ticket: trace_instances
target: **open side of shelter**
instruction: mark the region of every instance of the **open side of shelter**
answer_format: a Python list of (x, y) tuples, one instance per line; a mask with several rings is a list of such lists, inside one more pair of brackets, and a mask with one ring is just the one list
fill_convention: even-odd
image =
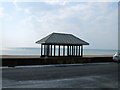
[(71, 34), (57, 33), (53, 33), (40, 40), (35, 43), (40, 44), (42, 45), (40, 47), (41, 51), (40, 49), (41, 55), (41, 57), (57, 57), (55, 56), (63, 57), (61, 56), (67, 57), (71, 57), (69, 56), (75, 57), (73, 56), (78, 57), (82, 57), (83, 55), (83, 45), (88, 45), (90, 44), (86, 42)]

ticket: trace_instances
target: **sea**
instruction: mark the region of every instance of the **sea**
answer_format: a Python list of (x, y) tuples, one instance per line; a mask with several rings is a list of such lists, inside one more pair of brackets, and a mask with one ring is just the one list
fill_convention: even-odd
[[(26, 56), (33, 55), (40, 55), (41, 52), (39, 51), (41, 51), (40, 48), (6, 48), (8, 49), (0, 50), (0, 55), (22, 55)], [(114, 55), (117, 51), (118, 50), (114, 50), (100, 49), (84, 49), (83, 54), (86, 55)], [(62, 55), (62, 51), (61, 49), (61, 53)], [(65, 52), (66, 54), (68, 53), (66, 52)], [(57, 54), (57, 49), (56, 52)]]

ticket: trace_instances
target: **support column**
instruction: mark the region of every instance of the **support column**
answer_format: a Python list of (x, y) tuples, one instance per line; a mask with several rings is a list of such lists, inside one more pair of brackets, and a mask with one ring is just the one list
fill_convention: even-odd
[(73, 55), (73, 45), (72, 47), (72, 57)]
[(44, 56), (45, 56), (46, 50), (45, 49), (46, 49), (44, 44)]
[(63, 45), (63, 56), (65, 56), (65, 45)]
[(54, 44), (54, 46), (54, 57), (55, 55), (55, 50), (56, 48)]
[(70, 46), (68, 44), (68, 57), (70, 54), (69, 55), (70, 52)]
[(76, 46), (76, 56), (78, 56), (78, 46)]
[(70, 50), (69, 54), (71, 57), (71, 47), (70, 45)]
[(59, 44), (58, 56), (60, 56), (60, 46)]
[(82, 56), (80, 54), (80, 45), (79, 47), (79, 52), (78, 56)]
[(67, 44), (67, 56), (69, 56), (69, 46)]
[(52, 55), (52, 44), (51, 46), (51, 57)]
[(73, 46), (73, 56), (75, 56), (75, 46)]
[(49, 45), (47, 45), (47, 55), (48, 57), (50, 52), (49, 51)]
[(74, 47), (74, 57), (75, 55), (75, 45)]
[(73, 48), (72, 47), (73, 51), (73, 57), (74, 55), (74, 46), (72, 46)]
[(81, 47), (81, 57), (83, 57), (83, 44)]
[(43, 50), (43, 45), (41, 43), (41, 57), (42, 55), (42, 51), (43, 53), (42, 48)]

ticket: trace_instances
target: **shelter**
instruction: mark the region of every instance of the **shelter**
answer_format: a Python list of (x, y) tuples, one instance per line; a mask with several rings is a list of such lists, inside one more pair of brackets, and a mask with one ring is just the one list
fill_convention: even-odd
[(49, 35), (36, 42), (37, 44), (41, 44), (41, 57), (50, 57), (61, 56), (65, 56), (69, 57), (67, 56), (73, 56), (71, 57), (75, 56), (82, 57), (83, 55), (83, 45), (88, 45), (90, 44), (86, 42), (71, 34), (57, 33), (53, 33)]

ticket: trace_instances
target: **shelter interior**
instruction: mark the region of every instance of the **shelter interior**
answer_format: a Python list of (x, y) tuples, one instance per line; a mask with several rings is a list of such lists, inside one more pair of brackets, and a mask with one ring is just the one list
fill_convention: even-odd
[(41, 55), (42, 57), (47, 56), (49, 57), (52, 56), (50, 57), (55, 56), (78, 56), (82, 57), (83, 55), (83, 45), (56, 45), (50, 44), (52, 45), (48, 44), (50, 45), (46, 44), (41, 44)]

